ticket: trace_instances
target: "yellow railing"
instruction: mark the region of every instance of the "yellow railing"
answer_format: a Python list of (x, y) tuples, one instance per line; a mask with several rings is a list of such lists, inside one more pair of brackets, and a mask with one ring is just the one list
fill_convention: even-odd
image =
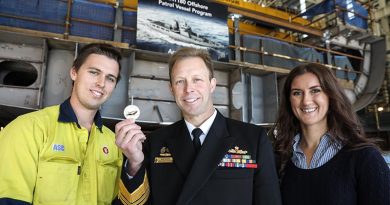
[[(249, 2), (246, 2), (242, 0), (214, 0), (214, 2), (237, 8), (264, 14), (277, 18), (302, 25), (307, 25), (311, 22), (303, 18), (294, 18), (295, 16), (296, 15), (269, 7), (264, 7), (261, 5)], [(316, 27), (316, 25), (312, 25), (312, 27)]]
[[(137, 9), (138, 1), (139, 0), (123, 0), (123, 5), (125, 10), (130, 10), (135, 11)], [(90, 0), (88, 1), (96, 2), (105, 3), (113, 5), (116, 5), (118, 1), (116, 0)]]

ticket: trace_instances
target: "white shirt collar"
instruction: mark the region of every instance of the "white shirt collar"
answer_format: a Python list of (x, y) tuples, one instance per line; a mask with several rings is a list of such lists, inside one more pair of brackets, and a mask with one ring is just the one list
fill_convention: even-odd
[[(214, 109), (214, 112), (205, 122), (201, 124), (199, 128), (201, 129), (203, 133), (200, 137), (200, 140), (202, 144), (210, 129), (216, 117), (217, 113), (216, 109)], [(189, 122), (185, 120), (184, 120), (188, 129), (189, 133), (192, 133), (192, 132), (196, 127)], [(191, 141), (193, 138), (192, 134), (191, 135)]]

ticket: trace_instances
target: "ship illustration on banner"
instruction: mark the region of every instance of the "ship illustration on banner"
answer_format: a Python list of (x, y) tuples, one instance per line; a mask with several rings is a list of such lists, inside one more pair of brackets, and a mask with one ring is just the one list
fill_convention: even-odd
[[(227, 10), (225, 6), (222, 10), (220, 5), (202, 1), (176, 1), (174, 0), (168, 4), (161, 1), (151, 0), (139, 1), (137, 20), (137, 48), (166, 53), (172, 53), (180, 47), (194, 47), (208, 50), (214, 60), (227, 61), (228, 57), (228, 47), (229, 41), (227, 21)], [(191, 7), (196, 6), (196, 9)]]
[(155, 31), (163, 33), (176, 40), (184, 42), (201, 46), (216, 48), (221, 48), (225, 47), (222, 44), (208, 40), (207, 38), (196, 33), (192, 31), (191, 27), (185, 22), (181, 25), (178, 20), (175, 20), (175, 22), (173, 26), (159, 21), (155, 21), (148, 19), (151, 23), (147, 24), (150, 28), (155, 30)]

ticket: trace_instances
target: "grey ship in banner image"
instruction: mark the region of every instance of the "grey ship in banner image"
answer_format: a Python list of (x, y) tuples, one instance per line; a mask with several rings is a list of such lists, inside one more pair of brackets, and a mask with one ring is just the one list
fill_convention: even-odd
[(174, 25), (167, 24), (163, 22), (159, 21), (156, 21), (148, 19), (148, 21), (147, 26), (156, 31), (164, 34), (176, 40), (201, 46), (209, 47), (214, 48), (221, 48), (225, 47), (220, 43), (214, 42), (192, 31), (191, 27), (186, 23), (181, 24), (176, 19)]

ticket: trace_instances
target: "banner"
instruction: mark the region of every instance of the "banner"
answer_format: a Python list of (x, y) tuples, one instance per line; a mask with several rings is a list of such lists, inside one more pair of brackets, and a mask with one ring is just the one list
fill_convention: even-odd
[(173, 54), (179, 47), (194, 47), (208, 50), (214, 60), (224, 61), (228, 61), (228, 51), (227, 47), (229, 43), (227, 20), (227, 7), (219, 4), (198, 0), (143, 0), (138, 2), (137, 25), (137, 48), (141, 49)]

